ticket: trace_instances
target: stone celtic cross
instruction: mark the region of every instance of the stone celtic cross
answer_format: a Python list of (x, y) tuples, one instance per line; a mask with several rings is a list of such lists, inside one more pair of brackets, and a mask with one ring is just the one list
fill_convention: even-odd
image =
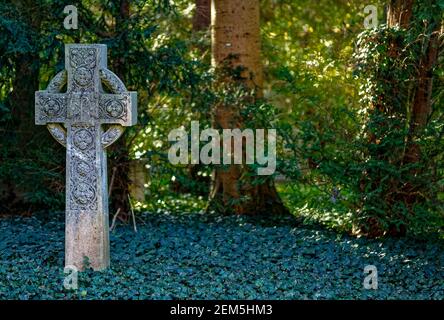
[[(125, 126), (131, 126), (137, 123), (137, 93), (127, 91), (123, 83), (114, 73), (107, 69), (107, 49), (105, 45), (97, 44), (66, 44), (65, 49), (65, 70), (55, 76), (44, 91), (37, 91), (35, 95), (35, 124), (46, 125), (54, 138), (66, 148), (66, 215), (65, 266), (74, 266), (80, 270), (84, 268), (85, 257), (87, 257), (92, 268), (98, 271), (109, 266), (109, 229), (106, 149), (122, 135)], [(66, 84), (66, 94), (62, 92)]]

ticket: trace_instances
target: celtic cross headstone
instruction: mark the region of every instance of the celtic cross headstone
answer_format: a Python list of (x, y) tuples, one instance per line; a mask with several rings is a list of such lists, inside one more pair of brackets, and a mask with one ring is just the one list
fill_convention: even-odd
[[(37, 91), (35, 95), (35, 124), (46, 125), (54, 138), (66, 148), (66, 225), (65, 248), (65, 265), (83, 269), (87, 257), (92, 269), (99, 270), (108, 267), (110, 262), (109, 251), (109, 227), (106, 149), (122, 135), (125, 126), (131, 126), (137, 123), (137, 92), (127, 92), (124, 84), (114, 73), (107, 69), (107, 47), (101, 44), (66, 44), (65, 49), (65, 69), (55, 76), (44, 91)], [(62, 92), (66, 85), (66, 94)]]

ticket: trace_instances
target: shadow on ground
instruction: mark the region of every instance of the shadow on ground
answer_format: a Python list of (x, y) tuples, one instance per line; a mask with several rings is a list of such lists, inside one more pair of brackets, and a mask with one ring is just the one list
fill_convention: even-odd
[[(118, 226), (111, 235), (111, 269), (97, 273), (90, 271), (79, 274), (79, 290), (66, 290), (63, 286), (64, 223), (62, 213), (53, 213), (51, 217), (38, 215), (28, 218), (9, 218), (0, 220), (0, 299), (182, 299), (186, 298), (201, 299), (444, 299), (444, 251), (443, 242), (438, 240), (422, 241), (411, 239), (387, 239), (382, 241), (353, 238), (317, 228), (304, 228), (290, 218), (277, 218), (272, 221), (261, 218), (227, 217), (199, 214), (170, 215), (166, 214), (143, 214), (139, 220), (137, 233), (129, 226)], [(365, 265), (376, 265), (378, 272), (378, 290), (366, 290), (363, 286)]]

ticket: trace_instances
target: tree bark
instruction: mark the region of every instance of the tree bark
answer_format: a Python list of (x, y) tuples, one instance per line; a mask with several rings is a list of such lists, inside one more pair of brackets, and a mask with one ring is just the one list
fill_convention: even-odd
[(211, 20), (211, 0), (196, 0), (195, 2), (196, 8), (195, 6), (195, 11), (193, 19), (193, 31), (201, 31), (206, 30), (209, 28)]
[[(259, 0), (212, 0), (212, 65), (218, 69), (226, 67), (228, 62), (231, 69), (239, 67), (243, 69), (241, 73), (242, 84), (252, 89), (256, 89), (256, 96), (260, 98), (263, 80), (261, 57), (259, 4)], [(213, 177), (209, 208), (228, 213), (244, 214), (281, 213), (288, 213), (276, 190), (273, 179), (269, 178), (261, 184), (253, 184), (251, 178), (242, 179), (248, 171), (247, 167), (240, 165), (229, 165), (227, 169), (218, 167), (213, 173)], [(237, 107), (218, 104), (215, 108), (213, 123), (213, 127), (217, 129), (226, 129), (243, 128), (244, 122)], [(234, 80), (229, 77), (223, 77), (222, 82), (230, 82)]]
[(387, 23), (389, 27), (393, 27), (398, 26), (402, 28), (406, 28), (409, 26), (413, 11), (414, 0), (391, 0), (389, 6), (387, 18)]
[[(113, 176), (111, 188), (110, 199), (112, 211), (116, 212), (120, 209), (119, 217), (125, 220), (128, 220), (130, 216), (130, 206), (128, 199), (130, 182), (129, 171), (130, 168), (129, 163), (129, 147), (127, 144), (126, 134), (124, 133), (122, 137), (115, 142), (110, 148), (111, 153), (110, 162), (110, 168), (109, 172)], [(130, 4), (129, 0), (120, 0), (119, 7), (119, 13), (116, 18), (115, 33), (121, 40), (118, 46), (121, 48), (120, 52), (124, 52), (125, 48), (129, 47), (128, 42), (128, 21), (130, 18)], [(128, 75), (128, 67), (124, 56), (118, 56), (112, 63), (113, 70), (118, 76), (122, 80), (127, 83), (126, 79)]]
[(408, 143), (404, 159), (406, 163), (414, 163), (420, 161), (421, 157), (421, 151), (419, 145), (415, 143), (415, 139), (427, 125), (429, 117), (432, 112), (433, 73), (433, 70), (438, 60), (439, 42), (439, 27), (434, 32), (426, 45), (426, 51), (420, 58), (418, 65), (418, 74), (415, 85), (416, 89), (412, 107)]
[[(404, 158), (404, 163), (414, 163), (419, 161), (421, 156), (421, 151), (419, 145), (414, 142), (415, 138), (427, 124), (428, 118), (432, 111), (433, 70), (438, 60), (439, 42), (439, 36), (442, 25), (437, 23), (436, 27), (429, 40), (424, 43), (425, 48), (424, 53), (419, 58), (417, 65), (418, 72), (414, 89), (414, 97), (411, 110), (411, 116), (407, 146)], [(389, 7), (388, 24), (391, 27), (409, 28), (413, 13), (414, 0), (392, 0)]]

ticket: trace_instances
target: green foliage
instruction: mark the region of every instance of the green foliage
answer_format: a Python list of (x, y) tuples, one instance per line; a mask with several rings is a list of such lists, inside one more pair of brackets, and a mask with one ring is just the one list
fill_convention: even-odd
[[(329, 170), (344, 176), (354, 174), (342, 171), (339, 163), (346, 163), (351, 157), (352, 150), (348, 142), (355, 137), (359, 129), (355, 119), (357, 112), (359, 83), (352, 75), (353, 67), (350, 63), (353, 52), (353, 41), (363, 27), (364, 16), (363, 7), (354, 1), (284, 1), (270, 1), (268, 6), (263, 6), (263, 36), (266, 73), (269, 86), (266, 96), (279, 112), (273, 118), (274, 125), (278, 130), (279, 141), (278, 150), (278, 171), (288, 182), (279, 185), (279, 190), (286, 203), (294, 214), (305, 217), (307, 221), (323, 221), (326, 225), (341, 229), (351, 229), (351, 212), (356, 212), (344, 198), (352, 195), (337, 181), (332, 180), (325, 172)], [(326, 166), (326, 154), (337, 160), (338, 164)], [(332, 202), (335, 190), (339, 190), (339, 196)]]
[[(362, 199), (363, 203), (362, 223), (375, 218), (387, 230), (392, 224), (397, 228), (403, 225), (419, 225), (425, 227), (435, 225), (438, 231), (444, 224), (444, 206), (438, 195), (442, 192), (444, 146), (442, 136), (442, 102), (440, 98), (442, 90), (442, 82), (435, 76), (434, 89), (431, 99), (432, 110), (424, 127), (416, 129), (412, 124), (414, 115), (415, 90), (418, 85), (419, 69), (423, 67), (423, 60), (429, 59), (427, 49), (431, 44), (432, 35), (442, 23), (443, 11), (437, 10), (433, 0), (415, 4), (411, 25), (408, 29), (390, 28), (384, 25), (377, 29), (362, 33), (357, 41), (358, 49), (356, 56), (358, 75), (365, 80), (361, 88), (362, 113), (366, 121), (360, 141), (367, 161), (362, 167), (364, 174), (359, 186), (365, 195)], [(420, 152), (419, 158), (415, 162), (409, 161), (413, 151)]]
[[(102, 272), (85, 271), (79, 274), (79, 286), (77, 290), (64, 290), (63, 285), (64, 276), (63, 271), (63, 213), (59, 213), (50, 219), (40, 216), (24, 219), (9, 219), (0, 221), (0, 232), (3, 238), (0, 244), (0, 299), (235, 299), (443, 299), (444, 293), (442, 262), (442, 243), (430, 240), (423, 242), (411, 239), (396, 240), (391, 239), (380, 242), (343, 236), (316, 228), (301, 228), (291, 217), (255, 218), (238, 216), (222, 217), (205, 214), (170, 215), (162, 213), (145, 215), (138, 223), (138, 234), (132, 228), (119, 226), (111, 234), (111, 268)], [(363, 289), (364, 267), (371, 264), (378, 268), (378, 290), (367, 290)]]
[[(433, 111), (426, 127), (413, 140), (410, 128), (413, 94), (416, 83), (419, 61), (424, 55), (430, 35), (442, 19), (442, 11), (435, 10), (431, 2), (422, 2), (415, 7), (414, 15), (415, 19), (410, 30), (390, 29), (384, 25), (358, 34), (363, 18), (351, 21), (343, 39), (335, 38), (333, 33), (324, 30), (305, 36), (292, 36), (311, 45), (293, 48), (289, 43), (293, 57), (284, 60), (274, 50), (275, 61), (283, 60), (283, 64), (276, 63), (275, 74), (278, 81), (273, 87), (274, 91), (285, 96), (274, 98), (275, 103), (282, 111), (277, 124), (281, 138), (281, 158), (279, 170), (284, 176), (293, 181), (280, 186), (281, 193), (296, 214), (305, 217), (307, 221), (317, 220), (335, 229), (352, 231), (354, 225), (364, 232), (374, 229), (380, 229), (381, 233), (390, 232), (395, 233), (407, 225), (412, 233), (425, 232), (440, 233), (444, 224), (442, 195), (443, 189), (442, 88), (442, 64), (438, 64), (435, 70), (433, 101)], [(405, 159), (407, 149), (416, 143), (422, 152), (421, 161), (408, 164)], [(343, 9), (337, 6), (329, 11), (327, 28), (333, 28), (342, 18), (335, 15)], [(310, 30), (310, 13), (307, 18), (297, 19), (301, 25), (307, 22), (306, 30)], [(310, 43), (314, 39), (319, 43), (329, 42), (328, 50)], [(393, 44), (399, 47), (400, 55), (393, 55)], [(360, 17), (360, 12), (354, 12), (351, 17)], [(355, 38), (356, 50), (350, 50)]]
[[(20, 126), (24, 121), (12, 110), (25, 109), (26, 121), (33, 124), (33, 93), (38, 87), (29, 88), (27, 103), (11, 101), (14, 79), (20, 79), (19, 67), (23, 56), (28, 57), (32, 64), (29, 70), (38, 80), (40, 88), (44, 88), (52, 77), (63, 68), (64, 44), (74, 42), (107, 43), (109, 55), (108, 63), (111, 70), (117, 72), (129, 89), (138, 91), (139, 126), (127, 129), (124, 138), (131, 150), (130, 158), (144, 158), (150, 160), (151, 168), (161, 168), (150, 175), (161, 182), (168, 175), (168, 182), (173, 175), (182, 178), (201, 194), (204, 186), (187, 176), (186, 168), (181, 169), (173, 168), (166, 160), (164, 151), (168, 145), (167, 137), (170, 130), (181, 125), (205, 102), (204, 92), (200, 93), (199, 84), (206, 81), (205, 72), (208, 68), (194, 57), (189, 44), (178, 38), (171, 25), (180, 28), (178, 14), (179, 4), (174, 5), (169, 1), (133, 1), (131, 9), (133, 14), (127, 19), (121, 16), (119, 1), (80, 1), (76, 3), (80, 16), (78, 30), (65, 30), (62, 23), (65, 16), (63, 9), (70, 1), (34, 1), (31, 9), (25, 0), (19, 0), (0, 4), (0, 116), (1, 136), (0, 190), (10, 192), (10, 184), (14, 185), (15, 198), (25, 193), (24, 208), (63, 208), (64, 152), (43, 128), (32, 128), (38, 134), (27, 143), (26, 147), (22, 145), (24, 138)], [(112, 160), (118, 156), (118, 150), (111, 148), (108, 156)], [(3, 202), (10, 202), (11, 195), (2, 194)], [(7, 203), (2, 209), (12, 210)], [(158, 194), (157, 190), (151, 188), (150, 192)], [(160, 154), (161, 162), (155, 157)]]
[[(139, 92), (139, 125), (127, 130), (124, 139), (130, 151), (129, 158), (147, 160), (150, 179), (146, 191), (146, 202), (136, 204), (139, 209), (181, 211), (200, 211), (205, 207), (212, 167), (172, 166), (166, 157), (171, 143), (167, 138), (171, 130), (183, 126), (189, 131), (190, 120), (200, 120), (201, 129), (211, 126), (212, 110), (218, 101), (236, 105), (248, 128), (276, 128), (278, 132), (278, 171), (275, 178), (287, 180), (278, 187), (292, 213), (304, 217), (306, 222), (319, 222), (342, 231), (351, 231), (354, 226), (368, 226), (371, 219), (385, 231), (408, 224), (416, 231), (442, 232), (443, 226), (443, 102), (444, 73), (442, 55), (435, 70), (434, 110), (423, 132), (413, 140), (421, 147), (421, 162), (405, 165), (403, 156), (408, 145), (411, 102), (416, 66), (433, 29), (442, 18), (442, 1), (418, 1), (414, 13), (415, 22), (409, 31), (388, 28), (383, 25), (376, 29), (362, 32), (365, 15), (362, 3), (347, 0), (335, 1), (283, 0), (261, 1), (262, 37), (265, 78), (265, 99), (251, 99), (251, 93), (236, 85), (224, 87), (217, 86), (209, 62), (210, 41), (208, 33), (191, 31), (192, 1), (141, 0), (131, 1), (133, 15), (122, 19), (118, 0), (85, 0), (76, 2), (81, 17), (78, 30), (64, 30), (63, 25), (63, 9), (70, 1), (40, 1), (17, 0), (0, 4), (0, 181), (12, 181), (17, 184), (17, 192), (25, 195), (26, 207), (63, 208), (64, 152), (42, 128), (35, 128), (29, 145), (23, 149), (13, 104), (10, 100), (22, 56), (34, 55), (31, 69), (38, 73), (38, 81), (42, 89), (63, 65), (63, 44), (70, 42), (100, 42), (109, 45), (109, 67), (118, 73), (130, 89)], [(397, 43), (402, 54), (396, 58), (390, 54), (390, 43)], [(401, 194), (411, 184), (409, 192), (417, 195), (412, 202)], [(108, 154), (112, 161), (118, 155), (111, 147)], [(10, 199), (6, 198), (1, 207), (7, 209)], [(254, 183), (269, 178), (255, 176)], [(380, 9), (385, 1), (375, 1)], [(383, 10), (378, 10), (382, 22)]]

